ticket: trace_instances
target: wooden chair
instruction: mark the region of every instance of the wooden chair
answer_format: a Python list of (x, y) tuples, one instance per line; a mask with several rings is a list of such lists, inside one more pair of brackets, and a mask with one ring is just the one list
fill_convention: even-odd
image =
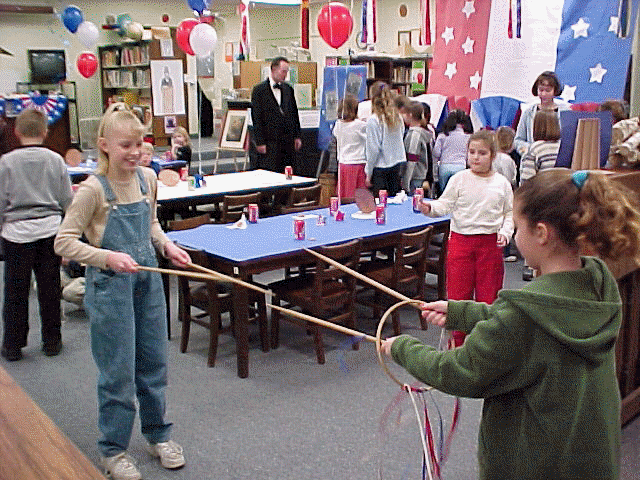
[[(229, 331), (233, 332), (233, 307), (232, 292), (230, 288), (217, 282), (211, 281), (194, 281), (180, 275), (179, 280), (179, 295), (180, 317), (182, 324), (181, 344), (180, 349), (182, 353), (186, 353), (190, 334), (191, 323), (195, 323), (211, 330), (207, 365), (211, 367), (215, 366), (219, 335)], [(249, 295), (249, 303), (253, 306), (254, 314), (250, 320), (259, 320), (261, 344), (263, 351), (269, 351), (266, 305), (264, 295), (251, 291)], [(192, 263), (211, 268), (211, 263), (207, 254), (200, 250), (196, 250), (183, 247), (191, 255)], [(225, 311), (230, 313), (230, 323), (224, 329), (222, 323), (222, 315)], [(195, 315), (192, 309), (196, 310)]]
[(201, 215), (193, 217), (183, 219), (179, 220), (173, 220), (168, 222), (167, 225), (168, 230), (185, 230), (195, 228), (201, 225), (206, 224), (211, 224), (211, 219), (210, 214), (206, 213)]
[(260, 192), (242, 195), (226, 195), (223, 197), (221, 217), (220, 218), (220, 223), (230, 223), (238, 221), (241, 217), (242, 213), (249, 204), (260, 204), (261, 194)]
[[(320, 259), (316, 259), (315, 268), (313, 272), (275, 282), (269, 285), (273, 293), (272, 301), (274, 305), (280, 305), (282, 300), (293, 306), (301, 307), (302, 311), (319, 318), (336, 323), (341, 323), (351, 328), (355, 328), (355, 316), (354, 305), (356, 278), (350, 275)], [(300, 321), (283, 315), (278, 311), (272, 308), (271, 323), (271, 348), (277, 348), (279, 344), (279, 327), (281, 318), (303, 325), (312, 333), (314, 339), (317, 361), (321, 364), (325, 363), (324, 347), (319, 326), (315, 323)], [(318, 252), (339, 262), (348, 267), (353, 269), (357, 266), (361, 245), (361, 240), (353, 240), (339, 245), (318, 248)], [(357, 343), (352, 347), (357, 350)]]
[[(419, 231), (401, 234), (398, 242), (394, 250), (392, 265), (384, 264), (377, 268), (375, 260), (364, 272), (368, 277), (396, 291), (416, 300), (424, 300), (425, 282), (427, 255), (427, 249), (432, 233), (432, 226)], [(374, 299), (372, 305), (374, 318), (379, 319), (384, 306), (397, 302), (399, 300), (390, 297), (379, 290), (364, 282), (358, 281), (363, 293), (374, 289)], [(398, 310), (392, 313), (392, 323), (395, 335), (399, 335), (401, 331)], [(426, 321), (420, 316), (421, 327), (427, 329)]]
[(287, 202), (281, 209), (281, 213), (284, 214), (300, 212), (321, 207), (320, 202), (320, 198), (322, 187), (319, 183), (313, 186), (300, 188), (292, 187)]
[(427, 273), (433, 274), (437, 276), (437, 298), (440, 300), (447, 300), (446, 277), (446, 260), (449, 231), (449, 223), (433, 226), (433, 233), (428, 247), (427, 256)]
[[(203, 224), (211, 223), (209, 215), (205, 214), (197, 217), (193, 217), (182, 220), (175, 220), (167, 222), (167, 230), (182, 230), (194, 228)], [(168, 339), (171, 340), (171, 325), (170, 302), (170, 275), (162, 272), (163, 285), (166, 303), (167, 327)], [(170, 262), (161, 255), (157, 255), (159, 266), (166, 268), (170, 268), (171, 266)]]

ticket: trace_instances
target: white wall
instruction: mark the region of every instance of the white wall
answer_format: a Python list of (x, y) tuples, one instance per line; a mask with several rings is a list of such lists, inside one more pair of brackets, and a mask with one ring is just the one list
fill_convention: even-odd
[[(63, 48), (67, 53), (68, 78), (77, 82), (79, 114), (81, 118), (100, 116), (101, 112), (100, 78), (97, 74), (86, 80), (78, 74), (75, 67), (75, 58), (85, 49), (72, 34), (68, 32), (57, 18), (51, 15), (9, 14), (3, 13), (0, 17), (0, 46), (13, 53), (14, 57), (0, 56), (0, 94), (14, 91), (16, 81), (28, 81), (29, 74), (26, 50), (30, 48)], [(264, 59), (271, 45), (286, 46), (300, 39), (300, 22), (299, 7), (277, 7), (253, 3), (250, 8), (251, 60)], [(170, 20), (167, 25), (176, 26), (184, 18), (193, 18), (193, 14), (187, 4), (187, 0), (123, 0), (116, 3), (105, 0), (81, 1), (74, 2), (83, 12), (85, 20), (92, 21), (100, 28), (107, 14), (129, 13), (134, 20), (146, 26), (162, 24), (161, 17), (163, 13), (169, 14)], [(235, 0), (231, 4), (226, 0), (212, 0), (211, 10), (219, 12), (226, 20), (214, 24), (218, 35), (218, 43), (215, 52), (215, 80), (207, 82), (206, 88), (210, 93), (214, 106), (219, 106), (220, 88), (232, 88), (231, 64), (224, 61), (224, 42), (239, 42), (240, 25), (235, 6)], [(397, 31), (419, 28), (419, 0), (378, 0), (378, 42), (375, 49), (382, 52), (392, 52), (397, 46)], [(326, 2), (311, 3), (310, 11), (310, 49), (313, 61), (318, 62), (318, 80), (322, 81), (322, 69), (326, 55), (347, 55), (349, 47), (357, 52), (355, 37), (361, 26), (361, 0), (353, 0), (352, 12), (354, 23), (354, 31), (345, 45), (336, 50), (328, 46), (320, 37), (315, 24), (319, 10)], [(19, 0), (20, 5), (51, 5), (60, 13), (69, 3), (58, 0)], [(99, 45), (118, 43), (122, 40), (115, 32), (100, 29)], [(398, 8), (401, 2), (407, 4), (408, 14), (404, 19), (399, 16)], [(196, 131), (195, 112), (193, 98), (189, 108), (192, 114), (192, 132)], [(640, 88), (635, 81), (633, 99), (635, 104)], [(0, 3), (13, 4), (15, 0), (0, 0)], [(434, 0), (431, 0), (431, 11), (435, 11)]]

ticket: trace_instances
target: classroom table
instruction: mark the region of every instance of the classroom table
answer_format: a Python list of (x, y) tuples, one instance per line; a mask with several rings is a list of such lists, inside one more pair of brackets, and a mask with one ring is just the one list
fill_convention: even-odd
[(0, 439), (0, 478), (5, 479), (36, 480), (60, 480), (64, 479), (85, 480), (105, 480), (105, 478), (85, 456), (60, 430), (44, 412), (33, 401), (29, 396), (14, 380), (4, 368), (0, 365)]
[[(401, 204), (388, 206), (386, 210), (387, 219), (385, 225), (377, 225), (375, 219), (356, 219), (351, 216), (358, 210), (355, 204), (342, 206), (341, 210), (346, 214), (343, 222), (328, 216), (328, 208), (306, 212), (306, 240), (295, 240), (293, 236), (293, 218), (303, 214), (289, 214), (261, 219), (255, 224), (248, 224), (247, 229), (231, 229), (226, 225), (205, 225), (189, 230), (169, 232), (168, 236), (177, 243), (190, 248), (203, 250), (209, 254), (217, 270), (247, 281), (255, 274), (314, 262), (316, 258), (307, 253), (303, 249), (340, 243), (359, 238), (363, 239), (363, 249), (382, 248), (396, 243), (398, 234), (432, 225), (439, 225), (449, 221), (449, 217), (430, 218), (413, 212), (411, 198)], [(238, 376), (245, 379), (248, 375), (248, 304), (247, 289), (233, 284), (233, 294)], [(325, 215), (325, 226), (316, 225), (317, 214)]]
[(159, 206), (171, 208), (190, 206), (214, 203), (221, 200), (225, 195), (243, 194), (268, 191), (272, 192), (289, 189), (293, 187), (303, 187), (315, 184), (318, 180), (309, 177), (293, 176), (288, 180), (284, 174), (259, 169), (255, 170), (204, 176), (206, 186), (189, 190), (187, 181), (181, 181), (173, 187), (166, 186), (159, 182), (157, 202)]

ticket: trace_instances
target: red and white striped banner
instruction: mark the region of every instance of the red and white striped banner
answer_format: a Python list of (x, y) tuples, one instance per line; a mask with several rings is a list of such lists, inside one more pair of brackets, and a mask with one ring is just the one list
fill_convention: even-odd
[(243, 58), (248, 59), (250, 48), (250, 39), (249, 16), (249, 0), (241, 0), (239, 8), (241, 16), (241, 30), (240, 49), (240, 53), (245, 57)]
[(419, 45), (424, 46), (431, 45), (430, 15), (429, 4), (429, 0), (420, 0), (420, 13), (421, 17), (420, 26), (420, 30)]
[(377, 33), (376, 16), (377, 18), (376, 0), (363, 0), (362, 5), (362, 31), (361, 42), (369, 45), (377, 43)]

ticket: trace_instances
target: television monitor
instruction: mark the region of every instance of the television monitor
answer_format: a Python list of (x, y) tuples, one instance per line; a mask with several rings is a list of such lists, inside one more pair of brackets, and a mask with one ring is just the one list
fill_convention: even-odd
[(66, 79), (66, 62), (64, 50), (28, 50), (28, 55), (31, 73), (31, 84), (56, 84)]

